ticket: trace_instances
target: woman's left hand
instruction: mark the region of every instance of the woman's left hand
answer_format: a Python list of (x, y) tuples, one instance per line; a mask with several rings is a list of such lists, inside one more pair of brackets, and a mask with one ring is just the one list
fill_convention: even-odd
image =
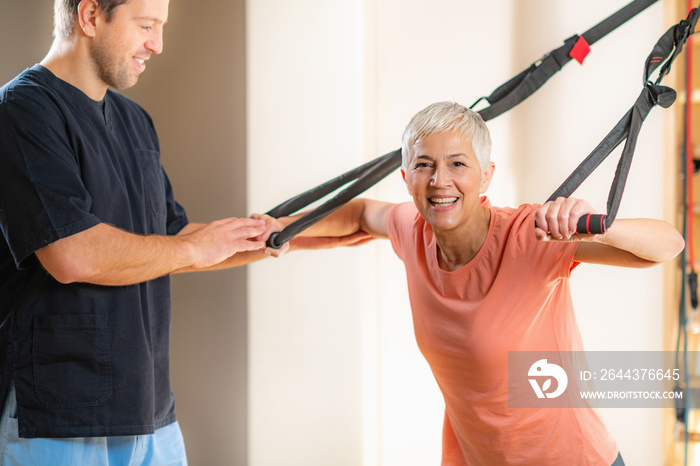
[(583, 234), (577, 233), (577, 224), (580, 217), (587, 214), (594, 214), (597, 212), (584, 200), (581, 199), (560, 197), (555, 200), (547, 202), (535, 211), (535, 234), (537, 238), (542, 241), (552, 240), (559, 241), (583, 241), (596, 235)]

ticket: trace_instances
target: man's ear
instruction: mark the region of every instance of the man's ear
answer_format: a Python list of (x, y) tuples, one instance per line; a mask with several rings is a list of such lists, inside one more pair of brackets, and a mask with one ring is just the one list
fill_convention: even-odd
[(99, 6), (96, 0), (82, 0), (78, 6), (78, 22), (81, 29), (86, 36), (91, 37), (95, 37), (97, 20), (102, 11)]
[(409, 195), (411, 195), (412, 197), (411, 186), (406, 178), (406, 173), (404, 169), (402, 167), (400, 170), (403, 180), (406, 185)]
[(479, 193), (484, 194), (487, 190), (492, 180), (495, 169), (495, 165), (493, 162), (489, 162), (486, 168), (482, 174), (482, 176)]

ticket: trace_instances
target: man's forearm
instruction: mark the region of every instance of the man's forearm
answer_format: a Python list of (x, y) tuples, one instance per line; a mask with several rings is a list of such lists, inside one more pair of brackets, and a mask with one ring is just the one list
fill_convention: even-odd
[(36, 252), (38, 258), (46, 270), (59, 281), (63, 283), (81, 282), (109, 286), (122, 286), (145, 282), (184, 269), (198, 270), (210, 268), (230, 259), (238, 253), (259, 249), (265, 245), (262, 241), (253, 241), (249, 239), (262, 234), (266, 231), (263, 222), (247, 219), (228, 219), (185, 229), (183, 234), (175, 236), (139, 235), (124, 231), (108, 225), (101, 224), (69, 237), (60, 240)]
[(36, 252), (37, 257), (48, 272), (61, 283), (81, 282), (109, 286), (119, 286), (135, 284), (160, 277), (191, 264), (192, 253), (188, 244), (182, 237), (153, 235), (145, 236), (133, 234), (104, 224), (99, 225), (59, 241)]

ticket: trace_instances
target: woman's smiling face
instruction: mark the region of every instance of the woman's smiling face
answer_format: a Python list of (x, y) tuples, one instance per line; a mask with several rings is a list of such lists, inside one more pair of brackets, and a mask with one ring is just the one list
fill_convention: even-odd
[(468, 220), (479, 206), (479, 196), (487, 191), (493, 172), (493, 164), (489, 163), (483, 170), (479, 165), (470, 141), (465, 141), (458, 133), (445, 132), (428, 135), (416, 141), (412, 149), (412, 157), (403, 175), (407, 187), (421, 216), (430, 224), (436, 233), (450, 231), (467, 224)]

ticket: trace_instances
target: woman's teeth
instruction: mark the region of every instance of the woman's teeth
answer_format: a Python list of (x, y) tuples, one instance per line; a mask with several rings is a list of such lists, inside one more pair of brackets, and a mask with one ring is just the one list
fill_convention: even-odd
[(448, 198), (430, 198), (429, 201), (434, 205), (438, 207), (446, 207), (450, 205), (455, 203), (457, 201), (457, 197), (452, 197)]

